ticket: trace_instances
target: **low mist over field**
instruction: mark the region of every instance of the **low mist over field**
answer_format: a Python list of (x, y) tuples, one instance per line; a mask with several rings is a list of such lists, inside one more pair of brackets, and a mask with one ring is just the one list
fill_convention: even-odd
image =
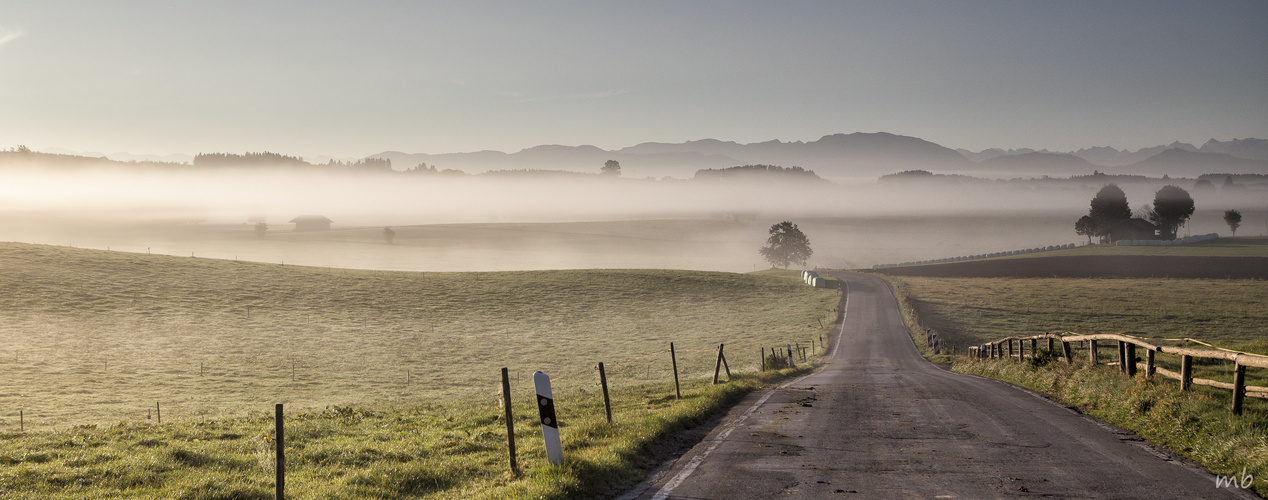
[[(1134, 210), (1150, 202), (1159, 186), (1177, 183), (1192, 192), (1198, 210), (1185, 230), (1193, 234), (1228, 231), (1220, 215), (1233, 207), (1246, 215), (1240, 235), (1260, 234), (1265, 228), (1268, 201), (1263, 184), (1194, 188), (1195, 179), (1088, 176), (1062, 179), (990, 180), (955, 175), (889, 176), (868, 182), (836, 183), (815, 176), (773, 172), (649, 179), (555, 171), (500, 171), (476, 176), (267, 168), (201, 170), (172, 166), (142, 168), (121, 164), (87, 168), (41, 168), (38, 164), (0, 171), (0, 240), (203, 257), (339, 267), (441, 271), (468, 271), (575, 268), (656, 268), (745, 271), (769, 267), (757, 253), (771, 224), (792, 220), (809, 236), (815, 253), (810, 264), (825, 267), (853, 267), (1080, 242), (1072, 227), (1098, 189), (1110, 181), (1122, 185)], [(330, 231), (295, 232), (292, 218), (317, 214), (333, 221)], [(396, 236), (389, 245), (382, 228), (391, 227)], [(259, 221), (268, 225), (262, 236), (255, 230)]]

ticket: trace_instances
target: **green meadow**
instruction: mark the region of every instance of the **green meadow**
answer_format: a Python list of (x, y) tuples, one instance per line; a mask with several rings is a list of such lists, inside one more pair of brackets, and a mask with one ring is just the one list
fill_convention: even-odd
[[(264, 498), (272, 489), (270, 438), (273, 403), (285, 403), (288, 415), (289, 482), (295, 498), (394, 497), (564, 497), (608, 494), (633, 484), (671, 447), (677, 433), (707, 420), (747, 392), (795, 372), (758, 372), (760, 348), (816, 340), (834, 320), (839, 291), (804, 286), (795, 271), (735, 273), (641, 270), (427, 273), (342, 270), (4, 243), (0, 249), (0, 429), (0, 496), (86, 498)], [(570, 460), (562, 467), (545, 467), (535, 422), (531, 374), (538, 370), (551, 374)], [(505, 429), (498, 405), (502, 366), (509, 369), (525, 473), (511, 477), (506, 466)], [(596, 364), (603, 361), (613, 393), (615, 425), (603, 422)], [(723, 344), (734, 382), (711, 385), (718, 344)], [(674, 399), (669, 343), (674, 341), (684, 398)]]

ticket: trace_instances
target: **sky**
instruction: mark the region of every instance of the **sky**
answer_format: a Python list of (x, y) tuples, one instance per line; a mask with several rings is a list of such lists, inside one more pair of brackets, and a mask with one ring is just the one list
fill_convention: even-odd
[(1200, 144), (1209, 139), (1268, 138), (1268, 1), (838, 1), (444, 2), (410, 1), (0, 1), (0, 147), (149, 154), (266, 151), (305, 156), (361, 157), (385, 151), (439, 153), (493, 150), (512, 152), (539, 144), (590, 145), (612, 150), (645, 142), (679, 142), (709, 138), (740, 142), (815, 140), (826, 134), (881, 131), (923, 138), (954, 149), (1027, 148), (1067, 151), (1096, 146), (1136, 149), (1179, 141)]

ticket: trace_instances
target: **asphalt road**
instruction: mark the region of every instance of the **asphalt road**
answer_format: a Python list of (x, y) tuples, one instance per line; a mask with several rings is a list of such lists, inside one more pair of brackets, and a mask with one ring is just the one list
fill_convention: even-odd
[(867, 275), (848, 273), (839, 275), (849, 286), (838, 342), (822, 370), (773, 390), (754, 394), (733, 409), (700, 443), (622, 498), (631, 499), (886, 498), (983, 498), (1043, 496), (1068, 498), (1259, 498), (1245, 491), (1216, 488), (1214, 476), (1137, 437), (1024, 390), (993, 380), (952, 373), (930, 364), (920, 356), (904, 326), (894, 298), (884, 282)]

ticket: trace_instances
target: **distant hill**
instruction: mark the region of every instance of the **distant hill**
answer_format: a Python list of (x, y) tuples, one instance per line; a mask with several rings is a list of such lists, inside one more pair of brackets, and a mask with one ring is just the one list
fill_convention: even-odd
[(609, 152), (593, 146), (539, 146), (511, 154), (491, 151), (432, 155), (385, 152), (371, 157), (389, 159), (401, 169), (424, 163), (441, 168), (458, 168), (474, 173), (499, 169), (547, 169), (595, 172), (609, 159), (620, 161), (624, 177), (668, 176), (686, 179), (701, 170), (760, 164), (794, 166), (813, 170), (825, 178), (872, 177), (906, 167), (947, 169), (972, 165), (969, 160), (955, 151), (922, 139), (885, 133), (830, 134), (812, 142), (783, 142), (778, 140), (748, 144), (709, 139), (679, 143), (645, 143)]
[(407, 169), (422, 165), (445, 169), (455, 169), (475, 174), (496, 170), (562, 170), (585, 173), (598, 173), (607, 160), (615, 160), (621, 163), (623, 177), (671, 177), (686, 178), (699, 169), (728, 167), (743, 164), (740, 160), (722, 155), (688, 151), (645, 154), (631, 154), (618, 151), (608, 151), (592, 146), (573, 146), (545, 145), (526, 149), (513, 153), (490, 151), (463, 153), (432, 154), (391, 151), (371, 155), (370, 158), (390, 159), (397, 168)]
[(999, 156), (980, 162), (981, 170), (1019, 174), (1044, 175), (1093, 173), (1097, 166), (1080, 157), (1066, 153), (1032, 152), (1023, 154)]
[(1230, 155), (1239, 158), (1266, 161), (1268, 161), (1268, 140), (1262, 139), (1246, 138), (1248, 139), (1237, 139), (1227, 142), (1223, 142), (1212, 139), (1203, 145), (1198, 151), (1204, 153), (1221, 153)]
[(993, 181), (986, 179), (955, 174), (936, 174), (923, 170), (910, 170), (884, 175), (878, 178), (878, 184), (901, 185), (916, 185), (972, 183), (988, 183)]
[(959, 149), (955, 150), (970, 160), (978, 163), (1002, 156), (1015, 155), (1038, 152), (1047, 152), (1046, 150), (1042, 151), (1038, 151), (1027, 148), (1006, 150), (998, 148), (991, 148), (977, 152), (973, 152), (969, 150)]
[(1177, 141), (1165, 146), (1161, 145), (1142, 149), (1136, 151), (1120, 150), (1110, 147), (1097, 147), (1079, 150), (1071, 153), (1099, 166), (1112, 167), (1125, 166), (1142, 161), (1170, 149), (1176, 149), (1195, 152), (1199, 149), (1193, 145)]
[(1190, 151), (1183, 149), (1169, 149), (1149, 158), (1115, 170), (1119, 173), (1198, 177), (1202, 174), (1215, 173), (1244, 174), (1268, 174), (1268, 161), (1239, 158), (1228, 154)]
[(824, 181), (814, 171), (802, 169), (801, 167), (783, 167), (771, 165), (746, 165), (720, 169), (706, 169), (697, 171), (692, 180), (754, 180), (777, 181)]

